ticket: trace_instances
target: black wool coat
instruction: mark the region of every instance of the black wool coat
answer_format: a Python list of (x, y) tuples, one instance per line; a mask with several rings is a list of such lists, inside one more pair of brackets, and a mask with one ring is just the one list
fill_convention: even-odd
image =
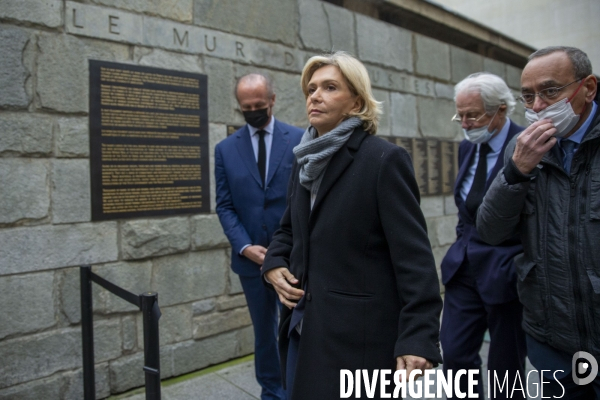
[[(290, 388), (293, 400), (330, 400), (340, 398), (340, 369), (368, 369), (371, 376), (374, 369), (395, 369), (397, 355), (416, 355), (426, 358), (436, 364), (441, 362), (439, 347), (439, 317), (442, 306), (437, 274), (424, 218), (419, 205), (420, 197), (409, 155), (404, 149), (356, 128), (346, 144), (332, 158), (327, 168), (312, 210), (310, 206), (310, 192), (299, 183), (299, 166), (294, 164), (288, 189), (288, 206), (268, 250), (261, 273), (280, 267), (287, 267), (301, 283), (300, 287), (305, 288), (306, 303), (294, 387)], [(279, 344), (284, 383), (291, 310), (283, 307), (280, 323)]]

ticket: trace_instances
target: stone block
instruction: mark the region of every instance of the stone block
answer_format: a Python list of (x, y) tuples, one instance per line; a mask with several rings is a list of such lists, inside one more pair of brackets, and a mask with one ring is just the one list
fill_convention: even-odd
[(511, 65), (506, 65), (506, 82), (509, 87), (519, 92), (519, 96), (520, 94), (522, 69), (515, 67)]
[(421, 209), (423, 214), (426, 218), (444, 216), (444, 202), (442, 197), (438, 196), (426, 196), (421, 198)]
[(42, 34), (38, 40), (39, 51), (38, 62), (37, 93), (39, 97), (41, 107), (64, 112), (89, 112), (89, 59), (123, 62), (129, 60), (129, 51), (128, 46), (124, 45), (100, 41), (81, 39), (71, 35), (54, 35)]
[(415, 71), (418, 75), (422, 75), (435, 78), (446, 81), (450, 80), (450, 48), (447, 44), (431, 38), (417, 34), (415, 34), (416, 58), (415, 67)]
[[(361, 60), (372, 63), (387, 66), (400, 71), (413, 72), (412, 47), (412, 33), (406, 30), (384, 22), (379, 21), (363, 15), (356, 14), (356, 31), (358, 46), (358, 55)], [(377, 37), (377, 41), (372, 39)]]
[[(159, 336), (161, 345), (184, 341), (192, 338), (192, 306), (188, 304), (171, 307), (161, 307), (161, 311), (162, 315), (160, 319), (159, 329), (160, 327)], [(142, 321), (141, 316), (138, 321)]]
[(158, 258), (152, 261), (154, 266), (153, 285), (154, 290), (159, 293), (159, 303), (161, 307), (200, 300), (224, 294), (226, 285), (226, 275), (228, 267), (225, 255), (225, 250), (208, 250), (210, 251), (195, 252)]
[[(109, 370), (110, 388), (112, 393), (118, 393), (123, 392), (129, 389), (144, 386), (144, 373), (143, 369), (144, 363), (144, 352), (139, 352), (132, 355), (121, 357), (119, 359), (109, 362)], [(172, 376), (172, 350), (161, 348), (160, 360), (161, 374), (161, 378)]]
[(120, 12), (114, 9), (89, 5), (84, 6), (76, 2), (66, 1), (66, 18), (65, 29), (67, 33), (78, 35), (79, 34), (93, 33), (92, 36), (105, 40), (137, 44), (142, 44), (144, 37), (144, 32), (143, 25), (144, 17), (138, 14), (124, 12)]
[(81, 330), (68, 328), (50, 331), (34, 335), (23, 336), (15, 339), (0, 342), (0, 380), (0, 389), (17, 384), (49, 376), (58, 371), (81, 367)]
[(435, 85), (435, 93), (436, 97), (452, 100), (454, 99), (454, 87), (451, 85), (444, 84), (436, 82)]
[(174, 375), (180, 375), (203, 368), (209, 365), (220, 363), (236, 357), (238, 353), (240, 339), (237, 331), (233, 331), (205, 339), (200, 341), (193, 340), (180, 343), (173, 346)]
[(89, 160), (85, 159), (75, 160), (61, 160), (60, 159), (52, 161), (53, 171), (52, 179), (53, 181), (52, 200), (52, 222), (56, 224), (63, 223), (86, 222), (91, 220), (91, 204), (90, 171)]
[(174, 376), (174, 367), (173, 352), (172, 345), (165, 346), (161, 346), (160, 351), (161, 375), (161, 379), (162, 379)]
[(419, 123), (421, 134), (425, 137), (449, 139), (453, 140), (459, 135), (463, 134), (459, 125), (450, 121), (451, 117), (456, 113), (454, 102), (442, 99), (434, 99), (419, 97), (417, 100), (417, 104)]
[(274, 114), (276, 118), (286, 123), (303, 128), (308, 127), (308, 121), (306, 111), (305, 98), (301, 88), (300, 79), (300, 75), (280, 72), (271, 72), (274, 82), (276, 97), (276, 101), (274, 109)]
[[(227, 129), (226, 125), (217, 124), (209, 123), (209, 154), (210, 184), (210, 209), (211, 213), (215, 213), (216, 207), (216, 185), (214, 177), (214, 169), (215, 161), (214, 163), (215, 153), (214, 149), (219, 142), (227, 137)], [(193, 242), (197, 239), (193, 233), (192, 240), (193, 245), (198, 242)], [(194, 228), (194, 225), (191, 226)]]
[(506, 69), (505, 64), (499, 61), (492, 59), (484, 57), (483, 60), (483, 71), (491, 73), (496, 75), (506, 81)]
[(4, 389), (0, 389), (0, 400), (29, 400), (52, 399), (62, 399), (63, 386), (65, 383), (65, 377), (62, 375), (56, 375), (49, 378), (36, 380), (17, 385)]
[(0, 326), (0, 339), (16, 334), (23, 334), (50, 327), (56, 323), (55, 317), (56, 313), (54, 302), (54, 274), (50, 272), (0, 277), (0, 302), (3, 308), (2, 322)]
[(458, 213), (458, 209), (455, 203), (455, 199), (453, 195), (449, 195), (444, 197), (444, 214), (447, 215), (455, 215)]
[(109, 377), (111, 392), (115, 393), (119, 393), (135, 387), (139, 387), (144, 385), (144, 373), (143, 369), (144, 363), (144, 355), (142, 351), (131, 355), (123, 357), (109, 363)]
[(204, 72), (200, 57), (196, 55), (191, 55), (168, 51), (156, 48), (155, 49), (147, 47), (135, 46), (133, 54), (134, 63), (135, 62), (140, 65), (165, 69), (203, 74)]
[(394, 91), (430, 97), (435, 97), (434, 87), (435, 83), (433, 80), (417, 77), (411, 74), (391, 70), (390, 68), (385, 68), (365, 63), (365, 66), (370, 77), (373, 88), (378, 88), (390, 91)]
[(84, 117), (59, 117), (54, 125), (55, 153), (57, 157), (89, 157), (89, 137), (88, 118)]
[[(151, 290), (152, 270), (152, 265), (150, 261), (143, 261), (141, 262), (120, 262), (101, 265), (93, 267), (93, 272), (105, 279), (136, 295)], [(138, 307), (129, 303), (99, 286), (94, 286), (93, 292), (94, 308), (94, 312), (105, 314), (110, 313), (139, 311)]]
[[(121, 319), (123, 338), (123, 350), (127, 353), (131, 352), (138, 349), (137, 334), (137, 322), (135, 316), (130, 315), (124, 317)], [(140, 343), (139, 347), (140, 351), (143, 347), (143, 343)], [(159, 327), (162, 321), (160, 319)]]
[(94, 0), (94, 2), (102, 5), (119, 8), (144, 14), (160, 16), (166, 18), (183, 22), (191, 22), (192, 18), (193, 0), (164, 0), (158, 1), (136, 0), (125, 1), (117, 0)]
[(33, 155), (50, 155), (52, 151), (52, 135), (53, 119), (45, 115), (26, 113), (3, 113), (0, 122), (0, 154), (4, 153), (9, 155), (13, 154), (18, 156)]
[(112, 360), (118, 358), (122, 353), (122, 341), (121, 322), (119, 318), (111, 318), (113, 319), (97, 320), (99, 319), (94, 320), (94, 344), (95, 362), (97, 363)]
[(479, 55), (461, 48), (451, 46), (450, 48), (452, 75), (452, 82), (457, 83), (472, 73), (481, 72), (483, 68), (483, 57)]
[(217, 214), (206, 214), (191, 217), (191, 230), (192, 250), (202, 250), (222, 247), (228, 247), (229, 243), (224, 233), (218, 218)]
[(327, 15), (323, 7), (324, 3), (316, 0), (299, 0), (298, 4), (299, 8), (299, 36), (304, 49), (319, 51), (330, 51), (332, 46), (330, 33)]
[(252, 323), (250, 317), (247, 306), (246, 307), (220, 312), (215, 312), (208, 314), (199, 316), (193, 318), (194, 339), (200, 339), (249, 325)]
[[(68, 400), (79, 400), (84, 398), (83, 387), (83, 374), (82, 369), (77, 370), (77, 371), (64, 374), (66, 381), (66, 388), (61, 399)], [(109, 374), (108, 363), (104, 363), (95, 365), (95, 390), (96, 398), (100, 399), (108, 397), (110, 393)]]
[(323, 2), (323, 8), (327, 16), (331, 41), (331, 50), (336, 51), (340, 50), (349, 52), (353, 55), (357, 55), (356, 40), (356, 33), (354, 28), (355, 24), (354, 14), (350, 11), (342, 7)]
[(391, 107), (390, 111), (391, 121), (391, 136), (404, 137), (418, 137), (417, 101), (415, 96), (393, 92), (391, 94)]
[(209, 299), (201, 300), (202, 301), (194, 302), (192, 305), (192, 311), (194, 316), (205, 314), (214, 310), (216, 306), (216, 301), (213, 297)]
[[(243, 287), (242, 287), (240, 279), (238, 275), (230, 269), (229, 270), (229, 283), (230, 281), (229, 290), (229, 294), (231, 295), (236, 294), (243, 293)], [(229, 267), (229, 263), (228, 261), (228, 265)]]
[(240, 294), (240, 295), (229, 296), (225, 296), (218, 299), (217, 306), (217, 311), (224, 311), (240, 307), (246, 306), (247, 304), (245, 296)]
[(197, 25), (257, 38), (269, 41), (276, 41), (291, 46), (295, 46), (298, 33), (298, 11), (296, 1), (292, 0), (261, 0), (259, 4), (246, 2), (241, 4), (238, 0), (194, 0), (194, 8), (193, 23)]
[(117, 237), (117, 222), (112, 222), (48, 226), (40, 226), (24, 228), (0, 229), (0, 258), (0, 275), (19, 273), (114, 261), (118, 258)]
[(177, 253), (190, 249), (190, 226), (188, 217), (179, 217), (175, 218), (125, 221), (121, 226), (121, 249), (123, 258), (128, 260), (135, 259), (139, 259)]
[[(50, 191), (48, 185), (49, 165), (47, 160), (41, 159), (7, 158), (2, 158), (0, 162), (0, 202), (0, 223), (10, 223), (29, 219), (34, 220), (48, 217), (50, 202)], [(18, 249), (6, 249), (13, 251)]]
[[(209, 120), (213, 123), (217, 122), (228, 123), (234, 122), (234, 110), (237, 106), (234, 90), (235, 86), (234, 70), (232, 62), (209, 57), (204, 57), (204, 64), (205, 70), (208, 78)], [(242, 124), (243, 120), (237, 122)]]
[(438, 239), (438, 245), (443, 246), (453, 244), (456, 240), (456, 226), (458, 222), (458, 218), (457, 215), (451, 215), (449, 216), (438, 217), (436, 220), (436, 235)]
[(43, 25), (52, 28), (59, 27), (62, 23), (63, 2), (59, 0), (3, 0), (0, 10), (0, 18)]
[(255, 344), (254, 330), (252, 326), (248, 326), (237, 331), (237, 335), (238, 347), (236, 356), (239, 357), (245, 356), (254, 353), (255, 349), (254, 343)]
[(377, 101), (382, 102), (382, 109), (383, 113), (380, 115), (379, 124), (377, 131), (377, 135), (386, 136), (391, 136), (391, 111), (390, 96), (390, 92), (378, 89), (373, 89), (373, 95)]
[[(24, 64), (23, 55), (27, 44), (30, 39), (30, 34), (24, 29), (9, 27), (2, 27), (0, 30), (0, 56), (0, 89), (0, 106), (18, 107), (22, 108), (27, 107), (31, 99), (26, 89), (26, 81), (30, 74), (26, 65)], [(4, 3), (1, 8), (4, 10)], [(4, 12), (0, 10), (0, 14)]]

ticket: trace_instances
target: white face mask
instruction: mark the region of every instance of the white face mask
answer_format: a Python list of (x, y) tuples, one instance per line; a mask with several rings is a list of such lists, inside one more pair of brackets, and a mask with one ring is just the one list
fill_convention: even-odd
[(463, 132), (466, 139), (473, 143), (477, 144), (484, 143), (488, 142), (496, 133), (497, 129), (491, 132), (488, 131), (488, 125), (479, 128), (475, 128), (468, 130), (463, 128)]
[(530, 124), (543, 119), (551, 119), (553, 124), (557, 131), (554, 136), (558, 137), (562, 137), (569, 133), (579, 120), (581, 115), (576, 115), (568, 98), (565, 98), (537, 113), (530, 109), (526, 109), (525, 117), (529, 122)]

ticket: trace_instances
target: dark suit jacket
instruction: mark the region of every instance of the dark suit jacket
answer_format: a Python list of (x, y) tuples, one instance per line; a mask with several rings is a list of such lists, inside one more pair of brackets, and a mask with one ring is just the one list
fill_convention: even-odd
[(215, 149), (216, 208), (222, 227), (232, 246), (231, 267), (239, 275), (256, 276), (260, 274), (259, 266), (243, 256), (239, 255), (240, 250), (247, 244), (268, 246), (274, 232), (279, 228), (279, 221), (286, 207), (286, 190), (294, 157), (292, 150), (299, 142), (304, 132), (300, 129), (275, 120), (273, 137), (265, 188), (263, 188), (252, 146), (248, 128), (246, 125), (218, 144)]
[[(292, 400), (310, 399), (321, 400), (339, 398), (340, 369), (369, 369), (395, 369), (397, 356), (410, 354), (424, 357), (436, 363), (441, 361), (438, 344), (439, 316), (442, 306), (437, 275), (423, 215), (419, 206), (419, 193), (409, 156), (405, 150), (356, 128), (346, 144), (332, 158), (326, 170), (312, 212), (310, 206), (310, 192), (298, 182), (299, 167), (295, 164), (290, 181), (288, 206), (266, 256), (263, 272), (282, 266), (289, 268), (305, 289), (306, 304), (294, 386)], [(279, 341), (282, 367), (285, 372), (288, 343), (288, 329), (291, 311), (284, 306), (281, 316)]]
[[(477, 287), (482, 298), (487, 304), (498, 304), (507, 302), (517, 298), (516, 283), (516, 274), (513, 263), (514, 256), (522, 252), (521, 240), (515, 236), (496, 246), (489, 245), (481, 239), (475, 228), (476, 215), (468, 213), (465, 203), (460, 194), (460, 189), (466, 174), (477, 150), (477, 145), (463, 139), (459, 147), (459, 170), (454, 189), (455, 202), (458, 208), (458, 215), (459, 221), (456, 228), (457, 240), (449, 249), (441, 264), (442, 282), (447, 285), (467, 257), (470, 263), (476, 267), (477, 273), (476, 279)], [(521, 132), (524, 128), (511, 121), (506, 139), (490, 176), (486, 183), (486, 192), (494, 179), (504, 165), (504, 151), (511, 138)]]

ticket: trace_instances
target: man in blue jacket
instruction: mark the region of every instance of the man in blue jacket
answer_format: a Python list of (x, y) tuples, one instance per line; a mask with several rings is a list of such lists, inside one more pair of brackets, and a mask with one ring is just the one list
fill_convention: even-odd
[(280, 219), (286, 207), (286, 191), (294, 156), (292, 150), (300, 141), (303, 130), (283, 123), (272, 117), (275, 98), (272, 82), (267, 76), (255, 73), (241, 77), (237, 82), (235, 94), (247, 124), (215, 147), (216, 210), (225, 233), (232, 247), (231, 266), (240, 279), (248, 305), (255, 333), (255, 369), (257, 381), (262, 387), (261, 400), (285, 400), (285, 393), (282, 386), (277, 345), (278, 301), (276, 293), (266, 287), (262, 281), (260, 269), (273, 234), (278, 229)]
[[(475, 229), (476, 213), (489, 186), (503, 166), (505, 149), (511, 138), (524, 129), (508, 119), (515, 106), (516, 101), (506, 83), (498, 76), (487, 73), (472, 74), (455, 86), (456, 115), (452, 119), (461, 124), (466, 139), (459, 146), (459, 170), (455, 186), (455, 200), (458, 210), (457, 240), (450, 248), (441, 264), (442, 280), (445, 286), (445, 299), (440, 336), (444, 360), (444, 371), (463, 369), (481, 369), (481, 360), (479, 354), (486, 329), (489, 329), (491, 339), (488, 358), (488, 369), (492, 375), (491, 384), (495, 373), (501, 383), (508, 375), (509, 388), (490, 390), (491, 398), (510, 398), (509, 389), (515, 381), (517, 372), (523, 378), (526, 351), (525, 336), (521, 327), (522, 307), (518, 299), (513, 257), (523, 251), (518, 237), (512, 237), (495, 246), (483, 242)], [(465, 378), (461, 382), (461, 391), (466, 393), (467, 383)], [(478, 384), (479, 395), (483, 399), (483, 386)]]

